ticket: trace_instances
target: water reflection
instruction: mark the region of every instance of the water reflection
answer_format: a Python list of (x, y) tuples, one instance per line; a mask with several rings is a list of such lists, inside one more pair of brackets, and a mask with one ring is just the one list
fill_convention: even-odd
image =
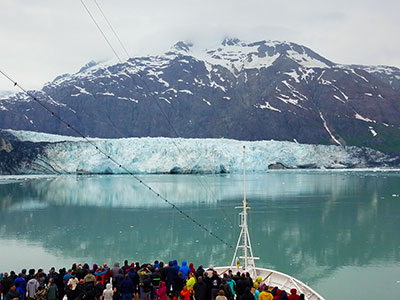
[[(47, 253), (60, 258), (60, 262), (86, 261), (90, 263), (125, 259), (145, 261), (191, 258), (194, 264), (229, 265), (233, 251), (194, 226), (183, 217), (128, 176), (107, 176), (85, 177), (63, 176), (53, 178), (6, 182), (0, 185), (0, 239), (2, 244), (12, 241), (30, 242), (41, 245)], [(248, 198), (252, 207), (249, 223), (255, 255), (262, 257), (259, 266), (271, 267), (293, 275), (311, 284), (330, 276), (344, 266), (366, 266), (371, 264), (400, 263), (400, 213), (400, 200), (399, 196), (400, 178), (399, 173), (273, 172), (266, 174), (250, 174), (247, 181)], [(239, 205), (242, 197), (242, 184), (240, 175), (215, 176), (151, 175), (143, 178), (152, 187), (231, 244), (235, 245), (238, 233), (238, 217), (234, 207)], [(11, 251), (4, 251), (8, 266), (13, 266), (18, 259)]]

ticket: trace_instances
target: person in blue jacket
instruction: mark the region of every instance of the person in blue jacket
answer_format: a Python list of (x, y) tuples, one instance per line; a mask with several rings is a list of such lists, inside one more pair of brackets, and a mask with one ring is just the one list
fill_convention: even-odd
[(22, 300), (25, 300), (26, 286), (27, 283), (26, 282), (23, 277), (23, 274), (21, 273), (20, 272), (18, 276), (14, 281), (15, 286), (16, 284), (16, 289), (20, 292)]
[(173, 264), (175, 268), (177, 273), (179, 273), (180, 266), (178, 264), (177, 260), (173, 260)]
[(182, 265), (179, 269), (178, 273), (181, 272), (182, 272), (183, 276), (182, 275), (182, 279), (186, 279), (188, 276), (188, 274), (190, 271), (189, 265), (188, 267), (187, 264), (186, 260), (183, 260), (182, 263)]

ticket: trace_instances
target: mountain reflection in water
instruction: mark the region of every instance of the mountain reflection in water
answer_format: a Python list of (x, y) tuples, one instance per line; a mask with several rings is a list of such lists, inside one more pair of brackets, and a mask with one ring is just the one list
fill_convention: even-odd
[[(38, 247), (44, 249), (40, 255), (51, 255), (59, 259), (60, 264), (78, 262), (98, 263), (128, 260), (145, 261), (179, 259), (188, 259), (196, 265), (203, 264), (226, 265), (230, 263), (233, 251), (197, 227), (129, 176), (61, 176), (56, 177), (22, 180), (16, 179), (0, 180), (0, 237), (3, 260), (0, 264), (2, 272), (21, 268), (12, 246), (7, 251), (7, 245), (22, 244), (28, 256), (29, 248)], [(359, 268), (380, 265), (395, 265), (400, 263), (400, 196), (400, 173), (364, 172), (314, 172), (286, 171), (263, 174), (251, 174), (247, 176), (247, 197), (251, 207), (249, 225), (254, 254), (262, 258), (257, 265), (261, 267), (273, 268), (292, 275), (308, 283), (312, 286), (331, 278), (343, 268)], [(142, 177), (145, 182), (198, 221), (234, 246), (238, 236), (238, 211), (233, 208), (240, 205), (242, 198), (242, 175), (148, 175)], [(31, 265), (22, 267), (51, 267), (51, 265), (36, 265), (36, 259), (32, 256)]]

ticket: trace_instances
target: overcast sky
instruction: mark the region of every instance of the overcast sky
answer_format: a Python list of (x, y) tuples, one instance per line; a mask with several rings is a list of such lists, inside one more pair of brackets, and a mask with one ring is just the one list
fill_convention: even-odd
[[(225, 36), (236, 37), (246, 41), (254, 41), (266, 39), (296, 42), (306, 46), (332, 61), (345, 64), (390, 65), (400, 67), (400, 0), (334, 0), (330, 1), (318, 0), (278, 0), (274, 1), (266, 0), (204, 0), (200, 1), (184, 0), (140, 0), (97, 0), (131, 56), (160, 53), (167, 51), (178, 40), (191, 41), (199, 48), (212, 48), (219, 44)], [(25, 87), (31, 89), (40, 89), (45, 82), (53, 80), (59, 74), (74, 73), (90, 60), (107, 60), (115, 57), (79, 0), (0, 0), (0, 69), (8, 74)], [(94, 0), (84, 0), (98, 22), (108, 36), (121, 57), (125, 56), (94, 3)], [(0, 90), (13, 90), (12, 85), (4, 77), (0, 77)]]

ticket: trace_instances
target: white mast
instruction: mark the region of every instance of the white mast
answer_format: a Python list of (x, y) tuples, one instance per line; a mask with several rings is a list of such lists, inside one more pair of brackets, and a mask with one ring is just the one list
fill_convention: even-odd
[[(247, 204), (246, 193), (245, 174), (246, 176), (245, 169), (246, 171), (245, 164), (245, 146), (243, 146), (243, 191), (244, 195), (243, 202), (243, 206), (236, 208), (243, 208), (242, 212), (239, 213), (240, 219), (240, 224), (241, 230), (231, 264), (233, 268), (235, 261), (239, 261), (240, 258), (243, 262), (243, 271), (249, 272), (252, 277), (255, 278), (255, 260), (259, 259), (258, 257), (254, 257), (253, 255), (247, 223), (247, 210), (251, 208)], [(243, 256), (236, 257), (239, 249), (239, 248), (243, 248)]]

